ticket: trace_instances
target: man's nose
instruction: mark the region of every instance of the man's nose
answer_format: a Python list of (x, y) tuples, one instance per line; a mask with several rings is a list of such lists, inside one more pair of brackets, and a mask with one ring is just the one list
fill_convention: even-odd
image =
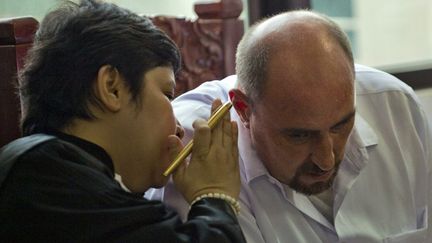
[(176, 136), (180, 138), (181, 140), (184, 136), (184, 134), (185, 132), (179, 121), (176, 118)]
[(333, 147), (333, 141), (332, 137), (328, 134), (324, 134), (317, 138), (312, 155), (312, 160), (320, 169), (324, 171), (328, 171), (334, 168), (335, 164), (335, 159)]

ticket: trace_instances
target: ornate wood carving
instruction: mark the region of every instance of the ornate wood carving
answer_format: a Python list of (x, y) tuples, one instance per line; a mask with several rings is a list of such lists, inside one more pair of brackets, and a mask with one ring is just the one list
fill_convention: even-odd
[(152, 19), (154, 24), (166, 32), (176, 43), (181, 50), (182, 60), (182, 69), (176, 77), (177, 81), (176, 96), (196, 87), (202, 83), (209, 80), (220, 79), (230, 74), (234, 74), (235, 66), (235, 49), (243, 33), (243, 21), (239, 20), (238, 17), (242, 10), (242, 4), (241, 0), (224, 0), (219, 1), (198, 3), (195, 4), (195, 10), (199, 18), (193, 21), (183, 18), (176, 18), (164, 16), (157, 16)]
[(177, 87), (176, 94), (180, 94), (197, 86), (203, 81), (216, 79), (224, 76), (224, 61), (222, 40), (221, 35), (221, 26), (220, 21), (212, 23), (202, 23), (198, 21), (191, 21), (186, 19), (176, 18), (169, 18), (160, 16), (153, 18), (153, 22), (167, 33), (176, 43), (181, 50), (182, 60), (182, 69), (177, 76)]

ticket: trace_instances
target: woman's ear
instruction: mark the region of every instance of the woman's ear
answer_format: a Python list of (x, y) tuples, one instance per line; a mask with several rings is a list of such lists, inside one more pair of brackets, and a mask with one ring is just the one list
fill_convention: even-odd
[(95, 87), (95, 94), (100, 102), (101, 106), (109, 111), (116, 112), (120, 110), (122, 104), (121, 99), (123, 98), (125, 90), (124, 80), (122, 78), (117, 69), (109, 65), (104, 65), (98, 70), (98, 74), (96, 78)]
[(238, 89), (233, 89), (229, 91), (229, 95), (232, 103), (241, 120), (243, 125), (247, 128), (249, 128), (250, 114), (251, 116), (251, 109), (248, 97), (240, 90)]

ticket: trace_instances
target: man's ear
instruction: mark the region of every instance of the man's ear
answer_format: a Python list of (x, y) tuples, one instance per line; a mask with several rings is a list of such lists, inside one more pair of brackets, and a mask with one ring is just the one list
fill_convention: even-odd
[(240, 90), (238, 89), (233, 89), (229, 91), (229, 94), (231, 101), (243, 124), (246, 128), (249, 128), (250, 114), (251, 116), (251, 109), (248, 97)]
[(100, 105), (109, 111), (116, 112), (120, 110), (122, 104), (121, 99), (123, 98), (125, 85), (124, 86), (124, 81), (119, 73), (117, 69), (109, 65), (103, 65), (98, 71), (94, 88), (95, 88), (95, 94), (100, 101)]

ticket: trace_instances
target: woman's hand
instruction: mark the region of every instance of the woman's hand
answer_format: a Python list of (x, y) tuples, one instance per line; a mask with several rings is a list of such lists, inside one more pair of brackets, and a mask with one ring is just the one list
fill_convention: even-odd
[[(194, 129), (194, 142), (191, 159), (188, 165), (185, 163), (177, 169), (173, 176), (174, 183), (178, 189), (189, 203), (200, 195), (211, 193), (222, 193), (237, 199), (240, 191), (240, 180), (238, 160), (238, 149), (237, 145), (238, 131), (236, 122), (230, 121), (230, 113), (228, 112), (218, 124), (211, 131), (207, 122), (201, 119), (196, 120), (193, 125)], [(215, 100), (212, 105), (212, 115), (221, 104), (221, 100)]]

